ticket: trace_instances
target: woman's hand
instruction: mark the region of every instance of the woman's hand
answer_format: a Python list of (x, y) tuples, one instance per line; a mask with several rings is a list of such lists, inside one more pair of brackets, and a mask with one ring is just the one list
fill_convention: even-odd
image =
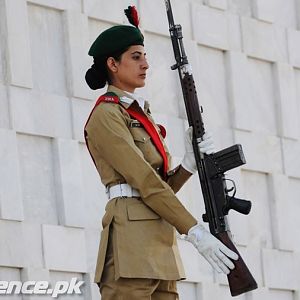
[(238, 260), (238, 255), (227, 247), (204, 228), (202, 224), (197, 224), (190, 229), (184, 239), (192, 243), (199, 252), (211, 265), (215, 270), (219, 273), (229, 274), (231, 270), (235, 268), (234, 264), (230, 259), (234, 260)]
[[(189, 127), (185, 133), (185, 146), (186, 150), (182, 163), (181, 162), (182, 167), (188, 171), (193, 174), (197, 171), (196, 163), (194, 155), (192, 143), (193, 129), (192, 127)], [(207, 131), (203, 136), (203, 141), (198, 144), (199, 150), (202, 153), (204, 153), (208, 155), (214, 153), (215, 151), (214, 143), (212, 137)]]

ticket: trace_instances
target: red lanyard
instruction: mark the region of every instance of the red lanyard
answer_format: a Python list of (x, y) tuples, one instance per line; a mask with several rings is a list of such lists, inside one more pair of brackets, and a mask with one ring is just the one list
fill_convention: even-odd
[[(139, 121), (144, 127), (147, 132), (150, 136), (156, 148), (161, 155), (163, 159), (163, 172), (164, 178), (166, 178), (168, 167), (168, 161), (166, 153), (164, 147), (157, 131), (154, 125), (153, 124), (142, 110), (138, 111), (136, 110), (132, 107), (128, 107), (126, 110), (129, 114), (132, 117)], [(99, 97), (92, 111), (91, 112), (85, 125), (86, 126), (94, 109), (102, 102), (111, 102), (122, 105), (121, 104), (118, 96), (113, 93), (109, 92), (109, 93), (103, 95)], [(86, 134), (85, 136), (86, 144), (88, 148), (88, 146), (86, 138)]]

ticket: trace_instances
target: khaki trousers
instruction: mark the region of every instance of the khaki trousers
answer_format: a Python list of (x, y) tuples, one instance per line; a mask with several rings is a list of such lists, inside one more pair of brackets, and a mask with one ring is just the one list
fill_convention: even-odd
[(112, 230), (110, 230), (109, 238), (104, 268), (100, 285), (101, 300), (180, 300), (177, 292), (176, 281), (174, 280), (145, 279), (143, 278), (120, 278), (115, 281), (115, 275), (112, 240)]

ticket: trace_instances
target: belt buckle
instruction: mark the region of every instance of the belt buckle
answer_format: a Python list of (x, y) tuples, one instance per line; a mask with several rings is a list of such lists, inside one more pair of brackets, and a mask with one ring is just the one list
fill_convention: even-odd
[(120, 184), (121, 192), (121, 196), (124, 198), (128, 197), (132, 197), (132, 188), (129, 184), (123, 183), (125, 184)]
[(124, 189), (123, 188), (122, 183), (117, 184), (119, 185), (120, 192), (120, 196), (123, 198), (124, 198), (124, 194), (123, 193)]
[(122, 195), (120, 195), (122, 198), (126, 198), (127, 196), (127, 185), (122, 183), (119, 183), (120, 193)]

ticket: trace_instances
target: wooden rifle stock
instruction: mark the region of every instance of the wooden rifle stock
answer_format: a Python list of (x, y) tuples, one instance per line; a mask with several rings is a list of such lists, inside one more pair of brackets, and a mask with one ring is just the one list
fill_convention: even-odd
[(231, 294), (232, 296), (236, 296), (249, 291), (253, 290), (257, 288), (257, 284), (247, 266), (244, 262), (241, 256), (231, 240), (227, 232), (223, 232), (216, 235), (217, 238), (224, 244), (233, 251), (238, 254), (239, 257), (237, 261), (233, 261), (235, 267), (227, 276)]

